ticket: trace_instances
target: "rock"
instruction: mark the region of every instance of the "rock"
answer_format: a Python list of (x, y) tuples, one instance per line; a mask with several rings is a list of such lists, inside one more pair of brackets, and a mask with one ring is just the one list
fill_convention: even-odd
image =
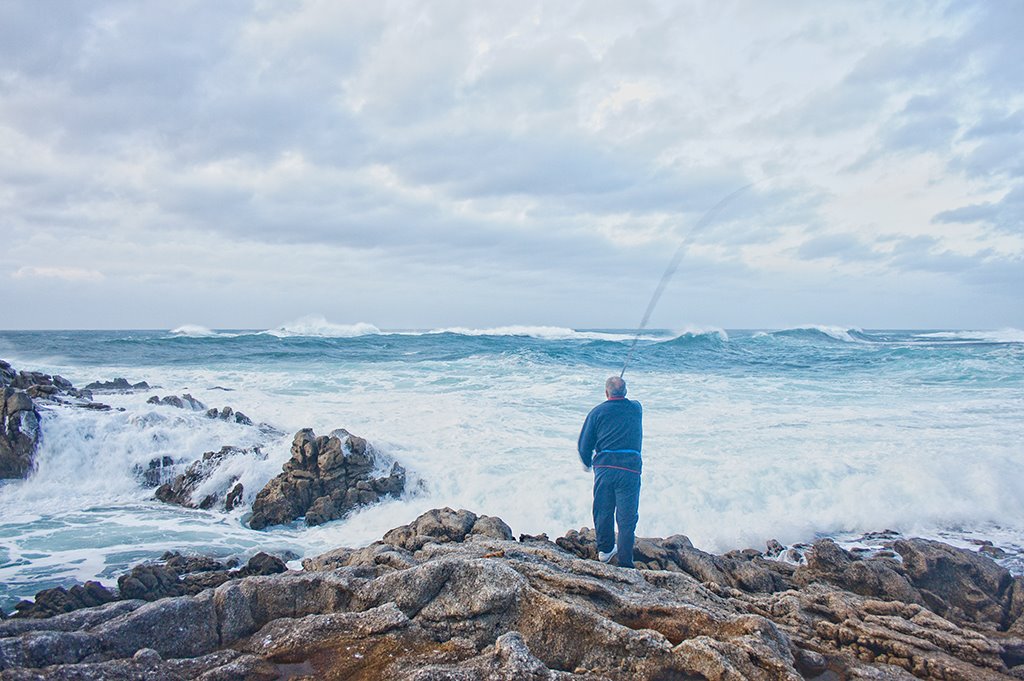
[[(769, 570), (756, 550), (703, 557), (682, 535), (645, 541), (640, 556), (675, 569), (625, 570), (579, 556), (591, 549), (588, 530), (567, 533), (562, 546), (546, 541), (514, 542), (504, 522), (465, 510), (437, 509), (387, 533), (383, 540), (361, 549), (337, 549), (303, 562), (304, 571), (255, 575), (284, 568), (280, 560), (257, 555), (228, 582), (193, 595), (107, 604), (46, 619), (16, 619), (0, 622), (0, 670), (4, 679), (238, 679), (319, 678), (453, 680), (624, 680), (705, 679), (710, 681), (836, 679), (991, 681), (1017, 677), (1024, 662), (1024, 640), (983, 625), (962, 626), (918, 604), (856, 594), (830, 580), (854, 580), (856, 565), (876, 560), (857, 557), (825, 543), (808, 552), (807, 571), (771, 574), (793, 580), (786, 588), (765, 592), (746, 569)], [(983, 588), (987, 569), (944, 556), (943, 546), (916, 545), (896, 548), (903, 556), (918, 552), (906, 578), (934, 585), (967, 580)], [(163, 567), (180, 581), (223, 573), (211, 558), (166, 554)], [(700, 582), (682, 567), (713, 572), (719, 581)], [(1019, 590), (1014, 580), (1008, 599)]]
[(396, 462), (392, 465), (389, 475), (377, 478), (371, 477), (381, 457), (366, 441), (343, 430), (334, 431), (330, 436), (317, 436), (310, 428), (298, 431), (293, 440), (291, 457), (283, 466), (283, 473), (273, 479), (257, 494), (249, 524), (254, 529), (262, 529), (270, 525), (285, 524), (303, 516), (307, 525), (318, 525), (344, 516), (355, 508), (376, 502), (385, 496), (399, 496), (405, 488), (406, 476), (405, 469)]
[(215, 408), (208, 409), (205, 415), (209, 418), (230, 421), (243, 425), (253, 426), (253, 421), (243, 413), (234, 411), (230, 406), (225, 406), (219, 411)]
[[(158, 488), (155, 493), (156, 498), (162, 501), (190, 508), (210, 509), (217, 507), (224, 510), (231, 510), (240, 502), (242, 491), (237, 476), (232, 475), (223, 479), (216, 487), (211, 489), (208, 481), (216, 476), (221, 467), (238, 456), (250, 456), (260, 459), (266, 458), (259, 447), (243, 448), (227, 446), (216, 452), (205, 452), (200, 460), (194, 462), (181, 474)], [(202, 490), (201, 498), (197, 498), (197, 493)]]
[(242, 483), (236, 483), (225, 497), (224, 510), (230, 512), (241, 503), (244, 492), (244, 488)]
[(141, 466), (135, 466), (134, 470), (136, 477), (141, 479), (141, 482), (144, 487), (157, 487), (168, 482), (173, 476), (176, 470), (174, 459), (167, 455), (157, 458), (151, 459), (144, 470)]
[(161, 397), (155, 395), (146, 400), (148, 404), (172, 406), (181, 409), (187, 409), (195, 411), (202, 411), (206, 409), (204, 404), (187, 393), (180, 396), (173, 395)]
[(185, 589), (177, 571), (165, 565), (152, 564), (136, 565), (129, 573), (118, 578), (118, 587), (122, 598), (153, 601), (165, 598), (185, 595)]
[(61, 587), (43, 590), (36, 594), (34, 602), (22, 601), (15, 605), (16, 612), (15, 617), (34, 618), (45, 618), (64, 613), (68, 613), (83, 608), (89, 608), (113, 601), (117, 599), (117, 595), (95, 581), (88, 581), (83, 585), (76, 585), (67, 590)]
[(121, 390), (126, 391), (132, 389), (132, 385), (126, 378), (116, 378), (110, 381), (95, 381), (86, 385), (84, 389), (98, 391), (114, 391)]
[(940, 542), (921, 539), (896, 540), (893, 547), (902, 558), (905, 571), (930, 608), (939, 614), (961, 622), (994, 623), (1003, 628), (1009, 625), (1010, 598), (1014, 582), (1010, 573), (987, 556), (949, 546)]
[(846, 551), (828, 538), (816, 542), (806, 554), (807, 562), (805, 566), (800, 566), (794, 574), (794, 581), (799, 584), (807, 584), (813, 581), (825, 581), (839, 586), (854, 593), (883, 599), (922, 604), (924, 603), (920, 593), (911, 582), (900, 563), (888, 558), (859, 558)]
[(0, 479), (25, 478), (34, 467), (34, 456), (41, 437), (41, 417), (31, 397), (26, 391), (14, 387), (6, 386), (0, 393)]

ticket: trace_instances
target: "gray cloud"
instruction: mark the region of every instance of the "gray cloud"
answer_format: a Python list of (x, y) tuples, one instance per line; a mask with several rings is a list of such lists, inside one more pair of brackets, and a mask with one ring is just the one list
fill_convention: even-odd
[[(212, 244), (235, 244), (244, 252), (305, 247), (388, 263), (388, 272), (366, 267), (364, 296), (400, 307), (408, 288), (386, 279), (393, 271), (412, 271), (453, 293), (463, 284), (501, 294), (487, 274), (499, 272), (524, 288), (518, 295), (543, 299), (537, 281), (563, 291), (609, 291), (605, 273), (615, 270), (627, 284), (642, 289), (685, 235), (693, 237), (696, 254), (683, 261), (694, 282), (724, 281), (755, 286), (764, 252), (794, 269), (791, 287), (806, 286), (798, 271), (812, 259), (834, 258), (877, 271), (942, 273), (953, 280), (1014, 256), (956, 247), (946, 241), (914, 242), (901, 233), (891, 258), (867, 236), (830, 223), (830, 209), (848, 176), (878, 174), (900, 158), (930, 155), (1004, 199), (932, 210), (936, 224), (975, 224), (1020, 235), (1024, 147), (1021, 110), (1010, 110), (1005, 93), (1021, 90), (1020, 8), (1012, 4), (885, 6), (869, 17), (853, 5), (832, 8), (599, 3), (490, 6), (452, 2), (411, 3), (400, 8), (371, 3), (298, 3), (286, 6), (234, 2), (155, 5), (110, 0), (57, 7), (38, 2), (0, 5), (0, 225), (6, 240), (0, 272), (104, 272), (92, 285), (113, 290), (140, 260), (170, 258), (167, 270), (187, 276), (195, 256), (167, 245), (207, 235)], [(707, 209), (737, 188), (764, 177), (774, 178), (752, 187), (695, 234), (693, 228)], [(256, 283), (247, 267), (224, 258), (218, 277)], [(280, 298), (300, 306), (310, 287), (294, 284)], [(103, 239), (132, 247), (106, 263)], [(42, 237), (54, 239), (44, 260), (28, 262)], [(811, 231), (819, 235), (796, 247), (775, 244)], [(553, 304), (567, 316), (581, 307), (567, 297)], [(333, 277), (330, 265), (319, 261), (317, 277)], [(57, 301), (62, 280), (46, 281)], [(77, 252), (61, 243), (88, 244)]]

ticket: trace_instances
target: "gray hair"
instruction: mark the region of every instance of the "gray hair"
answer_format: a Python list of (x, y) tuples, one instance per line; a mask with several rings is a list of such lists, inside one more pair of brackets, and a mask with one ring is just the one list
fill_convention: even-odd
[(620, 376), (612, 376), (607, 379), (605, 386), (607, 394), (611, 397), (625, 397), (627, 390), (625, 381)]

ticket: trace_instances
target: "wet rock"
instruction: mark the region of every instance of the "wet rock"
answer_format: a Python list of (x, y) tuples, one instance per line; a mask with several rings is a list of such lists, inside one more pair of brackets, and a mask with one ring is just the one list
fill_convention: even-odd
[(240, 502), (242, 491), (236, 475), (226, 477), (219, 481), (215, 488), (211, 488), (209, 481), (217, 475), (222, 466), (239, 456), (249, 456), (263, 460), (265, 456), (259, 447), (245, 448), (226, 446), (215, 452), (207, 452), (173, 480), (158, 487), (155, 493), (156, 498), (164, 502), (191, 508), (232, 510)]
[(218, 411), (215, 407), (207, 410), (206, 415), (208, 418), (229, 421), (248, 426), (254, 425), (253, 421), (243, 413), (234, 411), (230, 406), (225, 406)]
[(177, 469), (176, 463), (172, 457), (166, 455), (161, 457), (152, 459), (149, 461), (146, 467), (136, 466), (134, 470), (135, 476), (140, 479), (143, 487), (157, 487), (168, 482), (171, 477), (172, 479)]
[(133, 567), (131, 572), (118, 578), (118, 585), (121, 596), (126, 599), (138, 599), (148, 601), (153, 601), (165, 598), (185, 595), (185, 589), (177, 571), (165, 565), (153, 564), (145, 564)]
[(80, 609), (93, 607), (116, 600), (119, 596), (95, 581), (88, 581), (83, 585), (76, 585), (67, 590), (61, 587), (43, 590), (36, 594), (34, 601), (22, 601), (15, 605), (16, 612), (14, 618), (46, 618)]
[(939, 614), (955, 620), (979, 623), (990, 622), (1004, 627), (1009, 624), (1010, 598), (1014, 581), (1010, 573), (987, 556), (949, 546), (940, 542), (921, 539), (908, 539), (894, 542), (894, 549), (903, 558), (903, 568), (930, 608)]
[(793, 580), (799, 584), (807, 584), (814, 581), (823, 581), (835, 584), (851, 592), (881, 599), (923, 604), (922, 596), (909, 579), (902, 565), (897, 561), (886, 557), (860, 558), (843, 549), (830, 539), (816, 541), (806, 555), (807, 563), (796, 570)]
[(26, 391), (14, 387), (6, 386), (0, 393), (0, 479), (15, 478), (24, 478), (33, 469), (35, 453), (41, 438), (41, 417), (32, 398)]
[(94, 391), (121, 392), (127, 392), (137, 390), (149, 390), (153, 388), (145, 381), (133, 383), (124, 378), (120, 377), (109, 381), (95, 381), (85, 386), (85, 390)]
[(230, 512), (241, 503), (244, 493), (244, 487), (242, 483), (236, 483), (226, 495), (224, 505), (224, 510)]
[(406, 477), (404, 468), (396, 462), (391, 467), (389, 475), (375, 478), (371, 475), (377, 467), (380, 456), (366, 441), (343, 430), (334, 431), (330, 436), (318, 436), (309, 428), (296, 433), (291, 450), (292, 456), (283, 466), (283, 473), (273, 479), (258, 493), (254, 502), (250, 525), (254, 529), (262, 529), (270, 525), (285, 524), (304, 516), (307, 525), (318, 525), (344, 516), (355, 508), (376, 502), (386, 496), (399, 496), (405, 487)]
[(202, 402), (187, 393), (180, 396), (173, 395), (161, 397), (155, 395), (146, 400), (148, 404), (172, 406), (181, 409), (188, 409), (194, 411), (202, 411), (207, 408)]

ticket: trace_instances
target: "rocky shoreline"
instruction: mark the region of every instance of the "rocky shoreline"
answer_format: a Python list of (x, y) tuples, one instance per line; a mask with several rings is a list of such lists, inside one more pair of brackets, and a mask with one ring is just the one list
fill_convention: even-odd
[[(293, 438), (291, 458), (282, 465), (282, 473), (266, 483), (253, 498), (248, 524), (256, 531), (302, 519), (309, 527), (342, 518), (357, 508), (402, 495), (406, 486), (406, 468), (376, 451), (369, 442), (341, 428), (319, 437), (309, 428), (298, 431)], [(111, 406), (94, 401), (94, 392), (145, 392), (155, 388), (145, 381), (133, 383), (123, 377), (91, 383), (81, 391), (63, 377), (14, 369), (10, 364), (0, 359), (0, 478), (27, 478), (35, 468), (34, 456), (43, 436), (40, 409), (81, 408), (110, 412)], [(147, 467), (137, 466), (134, 472), (143, 487), (155, 487), (154, 499), (189, 508), (231, 511), (241, 504), (245, 491), (236, 474), (222, 481), (219, 489), (209, 489), (207, 482), (235, 457), (265, 458), (259, 447), (242, 448), (228, 443), (219, 450), (204, 453), (199, 460), (177, 460), (168, 456), (152, 459)], [(285, 434), (266, 422), (255, 424), (247, 415), (230, 407), (210, 408), (188, 393), (181, 395), (150, 396), (145, 403), (201, 413), (207, 418), (259, 429), (262, 434), (278, 437)]]
[(752, 550), (713, 555), (695, 549), (684, 535), (637, 541), (636, 571), (596, 562), (593, 532), (584, 528), (554, 540), (514, 534), (501, 519), (448, 508), (430, 511), (365, 548), (339, 548), (302, 562), (302, 570), (284, 570), (282, 562), (266, 555), (237, 571), (199, 557), (166, 556), (161, 563), (138, 566), (120, 580), (120, 591), (108, 602), (52, 616), (30, 611), (0, 622), (0, 675), (4, 680), (76, 679), (459, 679), (716, 680), (771, 679), (978, 680), (1024, 678), (1024, 578), (1014, 577), (985, 555), (922, 539), (894, 540), (890, 555), (861, 558), (824, 539), (809, 548), (806, 565), (793, 566)]

